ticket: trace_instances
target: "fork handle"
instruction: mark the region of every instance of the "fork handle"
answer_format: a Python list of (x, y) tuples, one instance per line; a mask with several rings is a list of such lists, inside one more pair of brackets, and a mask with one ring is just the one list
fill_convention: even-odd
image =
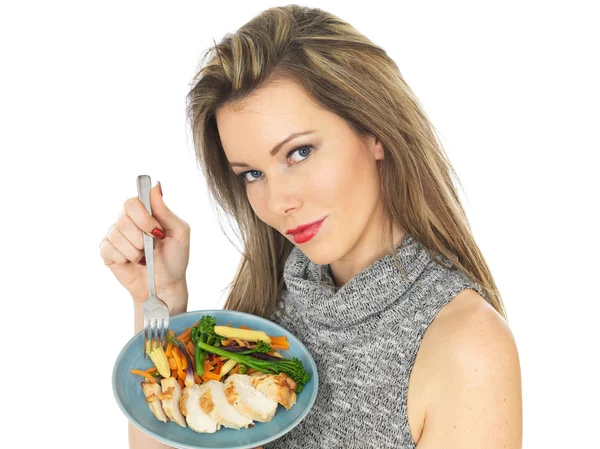
[[(149, 290), (149, 294), (152, 298), (156, 296), (155, 286), (154, 263), (153, 255), (154, 251), (153, 238), (148, 235), (144, 232), (142, 232), (143, 236), (144, 250), (146, 262), (148, 284)], [(137, 177), (138, 197), (144, 205), (149, 214), (152, 215), (150, 200), (151, 178), (147, 175), (141, 175)]]

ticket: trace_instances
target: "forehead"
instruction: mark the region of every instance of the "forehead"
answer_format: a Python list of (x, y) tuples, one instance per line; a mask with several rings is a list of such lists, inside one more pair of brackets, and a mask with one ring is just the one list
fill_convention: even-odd
[(220, 137), (228, 159), (239, 158), (253, 154), (257, 149), (267, 153), (272, 147), (292, 133), (317, 128), (326, 112), (320, 108), (301, 86), (289, 80), (278, 80), (258, 90), (240, 104), (224, 106), (217, 111), (216, 118)]

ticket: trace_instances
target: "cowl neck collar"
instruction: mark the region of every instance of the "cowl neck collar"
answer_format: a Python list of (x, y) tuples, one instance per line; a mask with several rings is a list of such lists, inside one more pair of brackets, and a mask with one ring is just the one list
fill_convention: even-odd
[(350, 325), (382, 311), (398, 300), (413, 283), (431, 260), (424, 248), (410, 234), (406, 234), (403, 240), (396, 248), (395, 252), (401, 267), (408, 276), (397, 270), (392, 254), (387, 254), (360, 272), (338, 289), (334, 283), (329, 265), (319, 265), (314, 263), (297, 247), (293, 248), (286, 262), (283, 275), (287, 290), (284, 298), (285, 302), (291, 301), (296, 310), (311, 320), (332, 327), (342, 327)]

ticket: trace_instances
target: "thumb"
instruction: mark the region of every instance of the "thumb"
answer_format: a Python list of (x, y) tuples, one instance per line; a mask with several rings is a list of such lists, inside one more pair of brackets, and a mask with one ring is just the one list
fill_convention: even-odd
[(152, 216), (158, 221), (165, 230), (170, 229), (176, 229), (181, 228), (182, 220), (168, 208), (163, 199), (160, 183), (156, 183), (158, 184), (151, 188), (150, 195), (150, 199), (152, 212)]

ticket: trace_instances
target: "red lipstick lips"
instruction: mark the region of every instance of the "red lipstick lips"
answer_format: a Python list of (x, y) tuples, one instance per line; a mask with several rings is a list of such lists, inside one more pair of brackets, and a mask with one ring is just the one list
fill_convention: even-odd
[(303, 225), (301, 225), (296, 228), (288, 230), (285, 234), (291, 234), (294, 241), (299, 244), (306, 242), (313, 238), (318, 232), (322, 224), (326, 217), (318, 221)]

